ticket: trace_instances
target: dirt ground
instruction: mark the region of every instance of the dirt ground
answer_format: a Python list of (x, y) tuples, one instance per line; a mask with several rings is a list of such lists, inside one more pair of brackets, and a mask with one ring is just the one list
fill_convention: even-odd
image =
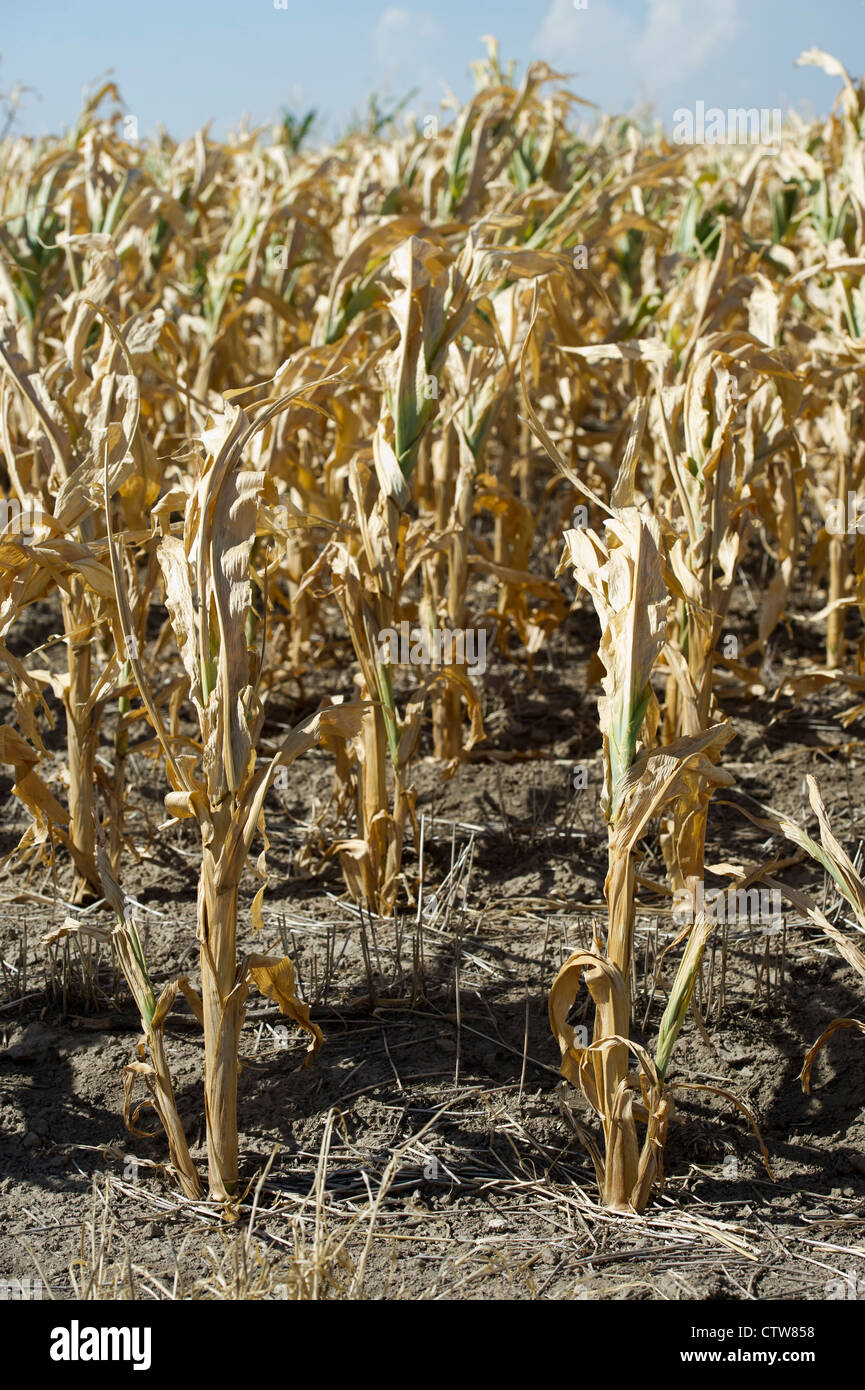
[[(288, 950), (327, 1041), (310, 1066), (303, 1066), (307, 1041), (264, 1000), (251, 1000), (243, 1035), (240, 1104), (242, 1171), (249, 1188), (241, 1220), (232, 1227), (177, 1195), (165, 1173), (166, 1143), (129, 1132), (122, 1121), (124, 1066), (136, 1057), (137, 1017), (107, 958), (83, 963), (74, 949), (43, 946), (42, 937), (68, 915), (69, 874), (58, 853), (55, 876), (8, 867), (0, 889), (0, 1279), (39, 1278), (55, 1297), (257, 1297), (715, 1299), (865, 1297), (865, 1047), (853, 1030), (836, 1033), (815, 1064), (811, 1096), (797, 1080), (807, 1048), (836, 1015), (862, 1016), (861, 983), (825, 939), (790, 911), (782, 932), (766, 937), (744, 923), (718, 929), (706, 957), (698, 998), (704, 1029), (690, 1016), (674, 1055), (669, 1079), (724, 1089), (749, 1107), (766, 1145), (771, 1177), (745, 1115), (715, 1090), (680, 1090), (665, 1159), (665, 1185), (642, 1218), (614, 1217), (597, 1207), (594, 1171), (568, 1116), (588, 1117), (575, 1091), (564, 1095), (545, 1005), (558, 964), (602, 922), (606, 844), (598, 797), (601, 769), (594, 691), (585, 691), (585, 667), (597, 637), (592, 614), (580, 607), (533, 666), (496, 651), (482, 680), (488, 741), (446, 782), (424, 746), (413, 776), (423, 817), (424, 897), (389, 922), (371, 920), (348, 902), (337, 863), (316, 852), (332, 786), (332, 762), (323, 751), (304, 757), (270, 805), (265, 940), (250, 931), (251, 876), (241, 910), (243, 947)], [(836, 683), (796, 703), (777, 688), (783, 676), (820, 661), (820, 628), (806, 621), (824, 600), (802, 586), (766, 655), (766, 696), (722, 700), (738, 734), (724, 761), (737, 780), (711, 810), (706, 862), (762, 863), (783, 850), (735, 809), (760, 802), (800, 815), (804, 774), (817, 775), (837, 836), (855, 854), (865, 794), (865, 724), (838, 722), (857, 695)], [(123, 861), (123, 889), (137, 901), (151, 972), (158, 985), (180, 972), (195, 978), (194, 921), (197, 849), (194, 831), (182, 824), (162, 833), (160, 765), (133, 753), (130, 831), (142, 855)], [(658, 956), (675, 934), (665, 897), (641, 886), (635, 1037), (653, 1042), (679, 954), (670, 953), (652, 987)], [(193, 1156), (204, 1169), (201, 1035), (183, 1003), (168, 1024), (169, 1058)], [(269, 738), (316, 707), (318, 692), (313, 681), (271, 706)], [(11, 852), (25, 824), (8, 782), (0, 779), (0, 854)], [(351, 665), (338, 652), (319, 678), (331, 694), (351, 692)], [(806, 860), (779, 876), (824, 898), (824, 881)], [(653, 834), (639, 870), (647, 880), (664, 877)], [(59, 777), (62, 728), (48, 738)], [(574, 792), (574, 765), (586, 766), (589, 786)], [(747, 641), (751, 616), (745, 603), (736, 620)], [(404, 867), (416, 881), (419, 855), (412, 846)], [(56, 632), (56, 620), (44, 612), (36, 629)]]

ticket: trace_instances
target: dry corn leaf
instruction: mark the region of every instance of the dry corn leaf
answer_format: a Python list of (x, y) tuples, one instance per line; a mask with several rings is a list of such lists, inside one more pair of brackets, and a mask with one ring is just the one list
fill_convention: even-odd
[(289, 1017), (310, 1035), (312, 1039), (303, 1065), (308, 1066), (324, 1040), (324, 1036), (318, 1025), (311, 1021), (309, 1006), (298, 999), (295, 994), (294, 968), (289, 957), (280, 958), (263, 955), (251, 955), (247, 961), (248, 973), (262, 995), (276, 1003), (282, 1013)]

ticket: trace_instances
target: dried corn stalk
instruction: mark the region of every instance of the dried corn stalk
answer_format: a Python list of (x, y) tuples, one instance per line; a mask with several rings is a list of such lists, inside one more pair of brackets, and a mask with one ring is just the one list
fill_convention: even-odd
[[(806, 833), (800, 825), (779, 813), (768, 810), (759, 818), (745, 810), (747, 817), (762, 828), (780, 833), (809, 854), (832, 878), (838, 891), (853, 909), (859, 931), (865, 935), (865, 882), (832, 831), (825, 805), (815, 778), (810, 773), (805, 778), (811, 807), (817, 817), (820, 836), (819, 843)], [(842, 958), (865, 980), (865, 950), (828, 919), (824, 913), (807, 894), (782, 883), (764, 873), (763, 879), (770, 887), (783, 893), (835, 946)], [(855, 1019), (839, 1018), (831, 1022), (807, 1052), (800, 1076), (803, 1090), (809, 1092), (811, 1068), (815, 1057), (834, 1032), (841, 1028), (854, 1027), (865, 1034), (865, 1025)]]
[[(205, 1054), (204, 1082), (210, 1195), (231, 1210), (238, 1186), (237, 1092), (238, 1054), (245, 1002), (251, 981), (314, 1037), (314, 1048), (322, 1040), (305, 1007), (294, 996), (291, 961), (255, 955), (237, 959), (237, 893), (254, 836), (264, 830), (263, 802), (279, 767), (289, 764), (326, 733), (350, 737), (358, 729), (359, 709), (346, 705), (321, 710), (287, 735), (278, 752), (261, 768), (256, 768), (256, 746), (265, 716), (258, 694), (259, 656), (247, 643), (247, 618), (251, 602), (250, 556), (256, 532), (259, 496), (267, 493), (267, 475), (240, 467), (246, 447), (270, 417), (293, 401), (291, 394), (262, 411), (253, 424), (239, 408), (226, 402), (224, 412), (202, 435), (198, 478), (186, 506), (182, 538), (171, 533), (167, 517), (180, 498), (169, 499), (153, 516), (162, 533), (157, 550), (171, 625), (201, 733), (199, 755), (177, 752), (155, 706), (144, 671), (135, 656), (130, 662), (140, 693), (164, 752), (170, 787), (165, 806), (175, 819), (196, 819), (201, 833), (202, 857), (198, 891), (198, 927)], [(119, 546), (111, 537), (110, 554), (117, 602), (125, 628), (131, 624), (131, 613), (121, 575)], [(263, 885), (253, 904), (253, 925), (259, 926)]]

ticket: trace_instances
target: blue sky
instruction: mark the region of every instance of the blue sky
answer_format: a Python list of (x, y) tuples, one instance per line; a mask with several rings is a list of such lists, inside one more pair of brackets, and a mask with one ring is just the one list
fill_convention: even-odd
[(572, 90), (613, 112), (650, 102), (669, 129), (674, 109), (705, 100), (707, 106), (794, 107), (804, 113), (827, 111), (839, 84), (817, 69), (794, 66), (799, 52), (816, 45), (838, 57), (857, 78), (865, 69), (865, 2), (856, 0), (588, 0), (584, 10), (569, 0), (427, 0), (391, 4), (376, 0), (287, 0), (287, 9), (276, 9), (274, 0), (53, 0), (0, 0), (0, 89), (8, 90), (15, 81), (37, 88), (26, 100), (15, 129), (40, 134), (68, 125), (79, 109), (82, 88), (111, 71), (142, 135), (162, 124), (178, 139), (212, 119), (214, 134), (224, 136), (246, 113), (254, 123), (271, 122), (284, 106), (319, 109), (322, 133), (333, 133), (373, 90), (394, 99), (420, 87), (410, 108), (420, 116), (436, 111), (446, 84), (462, 98), (473, 90), (468, 64), (483, 55), (482, 34), (497, 35), (503, 59), (516, 58), (520, 74), (531, 59), (542, 58), (561, 73), (573, 73)]

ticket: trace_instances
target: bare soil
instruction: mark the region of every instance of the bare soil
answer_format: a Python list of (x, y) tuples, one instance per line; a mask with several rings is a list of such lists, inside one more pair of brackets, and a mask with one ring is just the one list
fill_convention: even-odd
[[(861, 983), (829, 944), (790, 913), (782, 932), (767, 936), (741, 923), (715, 932), (698, 996), (704, 1027), (688, 1019), (669, 1078), (730, 1091), (752, 1112), (768, 1152), (771, 1177), (746, 1117), (717, 1090), (681, 1090), (666, 1154), (664, 1187), (643, 1218), (612, 1217), (597, 1206), (593, 1168), (569, 1121), (569, 1107), (588, 1123), (582, 1101), (563, 1089), (545, 1008), (549, 982), (565, 955), (602, 923), (606, 843), (598, 802), (601, 768), (594, 691), (585, 691), (586, 665), (596, 639), (594, 617), (581, 607), (529, 668), (497, 650), (483, 679), (487, 742), (446, 781), (424, 745), (414, 776), (424, 831), (424, 896), (389, 922), (371, 921), (348, 902), (337, 863), (322, 857), (333, 766), (324, 752), (305, 757), (270, 804), (266, 940), (250, 929), (251, 875), (241, 911), (243, 948), (289, 950), (326, 1042), (306, 1067), (306, 1039), (263, 1000), (251, 1000), (243, 1036), (240, 1105), (242, 1173), (250, 1185), (241, 1222), (228, 1227), (205, 1206), (179, 1199), (166, 1171), (166, 1142), (130, 1133), (122, 1122), (124, 1067), (135, 1058), (139, 1029), (132, 1003), (104, 957), (86, 972), (75, 950), (46, 949), (41, 938), (68, 915), (69, 872), (59, 852), (54, 875), (8, 870), (0, 910), (0, 1194), (0, 1278), (42, 1278), (56, 1297), (266, 1297), (362, 1295), (375, 1298), (824, 1299), (839, 1286), (865, 1297), (865, 1047), (852, 1029), (836, 1033), (815, 1064), (811, 1096), (797, 1080), (807, 1048), (835, 1016), (863, 1016)], [(856, 696), (836, 684), (800, 701), (770, 696), (782, 676), (820, 658), (819, 630), (796, 620), (772, 639), (765, 698), (723, 701), (739, 737), (726, 751), (738, 783), (712, 808), (706, 861), (762, 862), (783, 851), (735, 809), (761, 802), (800, 814), (804, 774), (817, 774), (838, 837), (856, 853), (865, 794), (864, 725), (838, 722)], [(150, 757), (131, 755), (131, 834), (141, 853), (123, 860), (123, 888), (140, 903), (151, 973), (159, 986), (178, 972), (195, 977), (196, 838), (186, 824), (163, 832), (161, 767)], [(635, 1037), (654, 1040), (679, 954), (668, 954), (652, 987), (658, 956), (675, 935), (667, 898), (640, 888)], [(193, 1155), (205, 1169), (201, 1035), (185, 1005), (177, 1005), (169, 1024), (169, 1057)], [(350, 693), (350, 664), (336, 647), (332, 661), (271, 705), (268, 738), (314, 709), (321, 691)], [(10, 853), (25, 825), (8, 781), (0, 780), (0, 853)], [(779, 876), (824, 898), (825, 885), (805, 860)], [(21, 650), (56, 630), (56, 618), (41, 612)], [(664, 878), (652, 836), (640, 869), (647, 880)], [(802, 615), (822, 601), (801, 591), (792, 607)], [(62, 719), (48, 741), (61, 771)], [(406, 877), (416, 883), (419, 857), (414, 846), (406, 854)], [(587, 767), (588, 788), (573, 791), (573, 768)], [(106, 717), (102, 748), (110, 766), (111, 722)], [(737, 618), (746, 641), (750, 616), (745, 605)]]

